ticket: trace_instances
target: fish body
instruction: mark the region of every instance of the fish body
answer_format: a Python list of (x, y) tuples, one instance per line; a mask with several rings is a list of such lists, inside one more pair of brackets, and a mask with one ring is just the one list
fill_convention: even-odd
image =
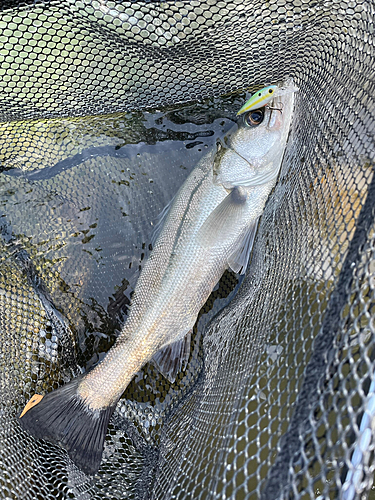
[(293, 90), (281, 96), (282, 110), (264, 108), (244, 114), (236, 125), (219, 144), (216, 153), (208, 154), (194, 169), (163, 213), (155, 229), (153, 249), (136, 285), (128, 318), (115, 344), (103, 360), (93, 370), (63, 387), (50, 393), (24, 413), (20, 421), (23, 426), (38, 438), (45, 438), (66, 448), (73, 460), (87, 473), (94, 474), (100, 463), (108, 421), (119, 399), (136, 372), (146, 363), (168, 346), (182, 345), (192, 329), (202, 306), (226, 269), (230, 268), (237, 272), (245, 272), (257, 227), (257, 223), (278, 175), (289, 132), (293, 109)]

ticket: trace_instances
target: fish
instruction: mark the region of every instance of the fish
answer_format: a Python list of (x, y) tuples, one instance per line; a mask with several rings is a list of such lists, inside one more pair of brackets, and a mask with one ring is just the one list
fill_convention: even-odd
[(108, 423), (119, 399), (134, 376), (144, 364), (154, 359), (162, 372), (171, 380), (189, 356), (190, 335), (200, 310), (225, 271), (229, 269), (244, 275), (248, 264), (260, 217), (278, 177), (292, 121), (295, 88), (290, 80), (284, 87), (284, 92), (271, 107), (265, 106), (242, 114), (234, 126), (217, 144), (215, 150), (202, 158), (158, 218), (151, 241), (153, 248), (136, 284), (128, 317), (115, 344), (93, 369), (40, 398), (33, 397), (26, 406), (19, 420), (22, 427), (36, 438), (45, 439), (64, 448), (78, 467), (88, 475), (94, 475), (99, 470)]

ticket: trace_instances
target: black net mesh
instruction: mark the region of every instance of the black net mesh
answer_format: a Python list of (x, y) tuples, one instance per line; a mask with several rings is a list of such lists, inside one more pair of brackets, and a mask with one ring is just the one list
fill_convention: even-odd
[[(2, 0), (0, 8), (0, 336), (0, 497), (7, 499), (191, 498), (282, 499), (373, 499), (375, 402), (374, 233), (375, 180), (374, 175), (374, 2), (354, 1), (217, 1), (114, 2), (105, 0), (20, 1)], [(171, 384), (149, 362), (130, 383), (110, 422), (101, 468), (93, 480), (80, 471), (61, 448), (32, 438), (18, 425), (18, 416), (29, 396), (56, 388), (102, 359), (121, 328), (136, 280), (150, 249), (151, 224), (197, 163), (231, 125), (249, 90), (292, 77), (298, 88), (292, 130), (278, 182), (262, 217), (248, 271), (243, 283), (237, 275), (227, 271), (203, 308), (195, 327), (189, 363)]]

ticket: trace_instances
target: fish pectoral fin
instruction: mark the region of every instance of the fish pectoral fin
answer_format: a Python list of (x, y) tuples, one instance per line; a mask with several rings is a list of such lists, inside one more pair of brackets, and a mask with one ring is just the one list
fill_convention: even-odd
[(197, 238), (199, 243), (205, 247), (211, 247), (220, 245), (227, 242), (234, 237), (235, 233), (243, 222), (244, 210), (246, 210), (246, 203), (248, 195), (247, 191), (242, 187), (235, 186), (224, 199), (211, 213), (204, 222), (198, 231)]
[(190, 330), (184, 337), (168, 345), (160, 350), (153, 356), (152, 361), (163, 376), (164, 376), (172, 383), (174, 382), (178, 374), (181, 370), (186, 368), (190, 353), (191, 334), (193, 330)]
[(228, 256), (228, 266), (236, 273), (245, 274), (248, 264), (255, 237), (257, 230), (259, 218), (256, 218), (247, 229), (235, 250)]
[(155, 244), (155, 243), (161, 232), (164, 226), (165, 221), (167, 217), (175, 197), (173, 197), (158, 216), (155, 223), (150, 239), (151, 239), (151, 243), (154, 248)]

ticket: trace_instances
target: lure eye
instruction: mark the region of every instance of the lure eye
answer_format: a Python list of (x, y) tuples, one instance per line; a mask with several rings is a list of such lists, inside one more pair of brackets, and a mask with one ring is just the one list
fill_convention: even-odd
[(245, 123), (249, 126), (251, 127), (255, 127), (259, 125), (263, 122), (264, 116), (264, 110), (262, 109), (257, 109), (249, 112), (245, 115)]

